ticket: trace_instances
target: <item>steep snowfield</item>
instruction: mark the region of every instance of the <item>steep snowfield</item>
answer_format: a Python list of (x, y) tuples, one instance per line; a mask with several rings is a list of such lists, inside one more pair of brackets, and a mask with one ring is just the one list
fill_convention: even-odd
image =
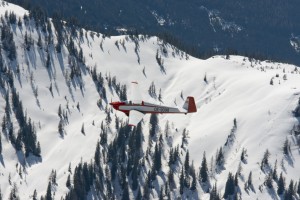
[[(102, 35), (91, 37), (89, 31), (84, 39), (75, 41), (76, 45), (81, 44), (87, 67), (82, 74), (83, 86), (81, 91), (79, 82), (71, 81), (71, 91), (64, 76), (69, 69), (68, 50), (64, 47), (61, 54), (56, 53), (54, 48), (49, 48), (52, 70), (48, 71), (45, 66), (46, 58), (45, 46), (42, 50), (36, 45), (38, 34), (33, 25), (27, 27), (23, 24), (22, 28), (13, 26), (15, 40), (17, 48), (17, 60), (20, 70), (20, 74), (14, 73), (15, 85), (20, 96), (28, 116), (36, 123), (38, 140), (41, 144), (42, 152), (41, 161), (31, 156), (26, 161), (26, 170), (23, 174), (23, 180), (16, 170), (16, 164), (25, 162), (23, 155), (18, 156), (6, 137), (2, 135), (3, 153), (3, 160), (0, 164), (0, 184), (4, 200), (8, 198), (11, 188), (7, 181), (10, 173), (11, 181), (17, 184), (21, 199), (28, 199), (36, 188), (39, 196), (46, 193), (48, 178), (52, 169), (57, 170), (57, 178), (58, 186), (55, 195), (55, 199), (60, 199), (68, 190), (65, 186), (69, 164), (74, 168), (81, 160), (88, 162), (93, 159), (97, 140), (99, 139), (100, 125), (105, 118), (105, 112), (97, 107), (97, 102), (100, 98), (88, 69), (93, 69), (95, 65), (98, 72), (107, 75), (116, 76), (118, 82), (128, 85), (128, 98), (130, 98), (130, 81), (139, 81), (141, 91), (146, 101), (160, 103), (148, 95), (149, 86), (154, 81), (157, 92), (161, 89), (164, 104), (174, 106), (182, 106), (186, 96), (195, 96), (198, 112), (194, 114), (184, 115), (159, 115), (160, 128), (163, 132), (166, 121), (172, 123), (172, 134), (175, 139), (175, 143), (181, 143), (181, 133), (185, 127), (189, 132), (189, 150), (192, 159), (197, 169), (201, 163), (204, 150), (208, 161), (225, 142), (233, 126), (233, 119), (237, 119), (237, 129), (234, 142), (228, 148), (225, 154), (225, 169), (211, 179), (217, 181), (219, 191), (223, 194), (227, 176), (229, 171), (235, 173), (240, 162), (240, 156), (243, 148), (247, 149), (248, 156), (246, 164), (242, 164), (245, 181), (249, 173), (252, 169), (256, 192), (246, 193), (241, 186), (242, 195), (243, 199), (267, 199), (271, 198), (266, 188), (261, 193), (257, 187), (263, 184), (266, 175), (260, 170), (259, 164), (267, 148), (271, 153), (270, 162), (272, 166), (277, 158), (279, 172), (283, 172), (289, 181), (292, 177), (296, 182), (300, 177), (300, 163), (299, 148), (294, 143), (290, 131), (297, 122), (292, 113), (300, 96), (300, 75), (299, 70), (294, 72), (295, 66), (280, 63), (262, 62), (251, 62), (246, 58), (238, 56), (230, 56), (229, 60), (222, 56), (218, 56), (205, 60), (196, 59), (181, 52), (176, 55), (176, 49), (166, 44), (167, 55), (162, 55), (163, 43), (155, 37), (147, 38), (138, 42), (138, 57), (135, 51), (136, 44), (126, 36), (119, 36), (103, 39)], [(57, 113), (60, 104), (64, 110), (68, 103), (69, 123), (65, 126), (66, 135), (62, 138), (58, 132), (59, 117)], [(13, 10), (19, 17), (28, 12), (17, 6), (11, 4), (0, 7), (0, 14), (4, 15), (5, 10)], [(27, 52), (23, 47), (25, 31), (30, 32), (36, 44)], [(290, 159), (284, 157), (282, 150), (283, 143), (286, 137), (290, 139), (292, 146), (292, 155)], [(162, 72), (156, 60), (157, 50), (163, 61), (166, 72)], [(118, 100), (117, 95), (112, 91), (107, 90), (107, 101)], [(5, 101), (3, 94), (0, 98), (0, 118), (4, 112)], [(13, 68), (17, 66), (16, 62), (10, 62), (6, 57), (5, 64)], [(149, 116), (145, 116), (144, 121), (144, 130), (148, 127)], [(114, 111), (113, 115), (119, 115), (124, 121), (128, 118), (123, 114)], [(33, 87), (38, 87), (38, 97), (34, 98)], [(209, 198), (210, 195), (201, 193), (200, 198)], [(85, 136), (79, 131), (84, 123)], [(110, 137), (114, 135), (114, 121), (111, 125), (112, 133)], [(48, 89), (52, 83), (53, 97)], [(287, 80), (283, 80), (283, 74), (287, 74)], [(279, 165), (283, 161), (285, 170)], [(119, 48), (114, 44), (119, 40)], [(125, 49), (120, 43), (125, 41)], [(274, 76), (273, 85), (269, 82)], [(203, 82), (206, 74), (207, 82)], [(76, 109), (79, 102), (80, 110)], [(137, 61), (140, 56), (140, 65)], [(100, 46), (101, 42), (103, 51)]]

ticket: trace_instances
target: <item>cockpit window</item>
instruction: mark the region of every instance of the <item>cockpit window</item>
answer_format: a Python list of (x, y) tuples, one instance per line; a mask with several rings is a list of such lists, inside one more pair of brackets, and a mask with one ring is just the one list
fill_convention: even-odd
[(133, 101), (129, 101), (127, 100), (123, 102), (126, 104), (130, 104), (131, 106), (132, 102)]

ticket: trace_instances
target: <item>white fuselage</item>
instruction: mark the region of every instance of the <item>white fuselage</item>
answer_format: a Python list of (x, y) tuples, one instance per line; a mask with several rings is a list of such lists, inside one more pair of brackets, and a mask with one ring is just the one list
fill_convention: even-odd
[(127, 104), (127, 101), (125, 105), (121, 105), (119, 106), (119, 110), (124, 112), (132, 110), (136, 110), (141, 112), (144, 113), (182, 113), (178, 108), (163, 106), (149, 103), (145, 102), (143, 102), (140, 104), (133, 104), (129, 102)]

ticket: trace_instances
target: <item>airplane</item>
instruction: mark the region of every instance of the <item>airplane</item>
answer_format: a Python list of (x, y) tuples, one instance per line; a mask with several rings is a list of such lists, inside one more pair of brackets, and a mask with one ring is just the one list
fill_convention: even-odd
[(133, 96), (135, 100), (125, 101), (121, 101), (111, 102), (110, 105), (116, 110), (120, 111), (124, 113), (129, 117), (129, 121), (128, 125), (131, 126), (137, 126), (137, 125), (142, 119), (144, 115), (148, 113), (169, 114), (177, 114), (175, 113), (184, 114), (197, 112), (197, 108), (196, 107), (194, 98), (190, 96), (187, 97), (185, 102), (182, 108), (172, 107), (159, 105), (150, 103), (143, 101), (139, 92), (138, 86), (138, 82), (132, 82), (133, 86), (132, 95)]

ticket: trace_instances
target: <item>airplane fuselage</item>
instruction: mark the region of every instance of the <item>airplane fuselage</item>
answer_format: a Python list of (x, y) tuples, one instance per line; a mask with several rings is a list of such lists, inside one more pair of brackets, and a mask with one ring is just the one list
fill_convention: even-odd
[(163, 114), (172, 113), (187, 113), (185, 112), (181, 112), (178, 108), (163, 106), (155, 104), (149, 103), (143, 101), (140, 103), (133, 103), (129, 101), (125, 101), (127, 102), (114, 102), (110, 103), (113, 107), (115, 109), (125, 113), (128, 117), (130, 110), (135, 110), (145, 114), (148, 113), (165, 113)]
[(163, 106), (146, 102), (142, 101), (123, 101), (113, 102), (109, 104), (113, 106), (113, 108), (126, 114), (129, 118), (128, 125), (132, 126), (136, 126), (142, 119), (145, 114), (150, 113), (169, 114), (180, 113), (184, 114), (197, 112), (197, 107), (196, 109), (195, 101), (193, 97), (187, 97), (187, 98), (182, 108), (183, 109), (176, 108), (178, 107), (173, 107)]

